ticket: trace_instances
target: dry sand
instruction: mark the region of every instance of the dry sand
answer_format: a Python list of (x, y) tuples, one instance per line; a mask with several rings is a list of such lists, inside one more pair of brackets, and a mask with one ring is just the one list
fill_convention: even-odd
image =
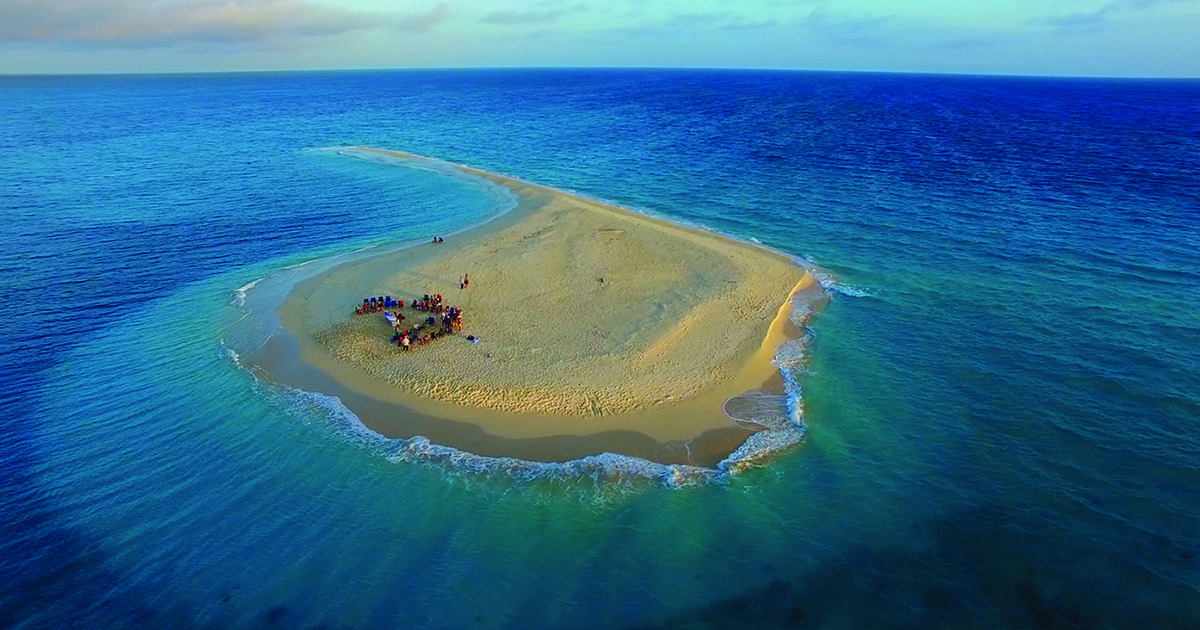
[[(279, 311), (284, 328), (298, 339), (302, 360), (352, 392), (434, 417), (474, 425), (489, 434), (509, 439), (591, 435), (617, 431), (639, 433), (664, 443), (734, 426), (721, 409), (726, 398), (761, 387), (778, 374), (770, 363), (776, 347), (788, 337), (789, 296), (815, 283), (809, 273), (784, 256), (756, 246), (556, 190), (465, 167), (455, 167), (511, 190), (519, 199), (518, 208), (501, 219), (447, 239), (444, 245), (429, 244), (335, 268), (296, 286)], [(389, 342), (390, 330), (382, 315), (355, 316), (349, 313), (360, 296), (388, 294), (407, 301), (425, 293), (442, 294), (447, 304), (465, 308), (464, 332), (405, 353)], [(470, 287), (462, 291), (458, 279), (470, 275)], [(381, 154), (408, 158), (417, 156), (370, 149)], [(422, 315), (406, 307), (409, 324)], [(467, 334), (481, 338), (479, 344), (466, 342)]]

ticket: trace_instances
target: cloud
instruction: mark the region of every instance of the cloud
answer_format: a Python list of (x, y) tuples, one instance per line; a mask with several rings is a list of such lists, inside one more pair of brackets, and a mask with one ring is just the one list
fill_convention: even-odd
[(754, 22), (741, 21), (727, 24), (721, 27), (723, 30), (732, 31), (742, 31), (764, 29), (778, 27), (782, 23), (777, 19), (772, 18)]
[(980, 48), (996, 45), (998, 41), (994, 38), (988, 37), (961, 37), (937, 41), (932, 44), (934, 48), (946, 50), (960, 50)]
[(1056, 34), (1088, 33), (1099, 31), (1113, 23), (1113, 16), (1126, 15), (1164, 5), (1192, 3), (1196, 0), (1114, 0), (1094, 11), (1068, 14), (1041, 16), (1029, 20), (1026, 24), (1052, 26)]
[(1111, 10), (1137, 10), (1146, 9), (1157, 5), (1176, 4), (1192, 2), (1196, 0), (1115, 0), (1105, 7)]
[(775, 27), (781, 24), (780, 20), (774, 17), (758, 20), (749, 20), (742, 14), (730, 11), (722, 12), (692, 12), (676, 13), (672, 15), (665, 21), (656, 26), (662, 29), (712, 29), (730, 31), (761, 29)]
[(774, 0), (771, 5), (806, 8), (810, 9), (797, 15), (770, 15), (758, 20), (749, 20), (742, 14), (730, 11), (712, 12), (683, 12), (670, 15), (667, 19), (643, 25), (612, 29), (606, 31), (613, 34), (637, 37), (667, 37), (681, 33), (712, 32), (732, 33), (773, 30), (784, 36), (804, 35), (836, 44), (873, 46), (884, 43), (894, 25), (894, 16), (856, 16), (833, 14), (818, 0)]
[(729, 12), (717, 13), (682, 13), (673, 15), (667, 23), (667, 27), (696, 28), (713, 28), (730, 31), (747, 30), (768, 28), (779, 25), (779, 21), (774, 18), (757, 21), (748, 21), (739, 14)]
[(851, 17), (831, 14), (823, 5), (813, 10), (800, 23), (811, 35), (837, 44), (856, 45), (875, 45), (887, 43), (888, 30), (894, 23), (894, 16), (871, 16)]
[(565, 5), (558, 2), (540, 3), (540, 8), (536, 8), (526, 11), (498, 11), (485, 15), (481, 21), (489, 24), (502, 25), (515, 25), (546, 24), (556, 22), (560, 19), (569, 15), (586, 11), (588, 7), (584, 4)]
[(437, 5), (428, 12), (397, 17), (394, 25), (396, 29), (405, 31), (420, 32), (428, 31), (445, 20), (450, 16), (450, 10), (447, 4), (443, 2)]
[(183, 43), (208, 42), (228, 43), (259, 42), (276, 38), (325, 36), (372, 28), (389, 28), (411, 31), (426, 31), (448, 16), (448, 7), (441, 3), (425, 13), (410, 15), (376, 14), (350, 11), (300, 0), (3, 0), (0, 4), (0, 41), (59, 42), (107, 45), (141, 45), (166, 46)]
[(1029, 23), (1052, 26), (1057, 34), (1094, 32), (1107, 26), (1109, 11), (1102, 9), (1092, 12), (1045, 16), (1032, 19)]

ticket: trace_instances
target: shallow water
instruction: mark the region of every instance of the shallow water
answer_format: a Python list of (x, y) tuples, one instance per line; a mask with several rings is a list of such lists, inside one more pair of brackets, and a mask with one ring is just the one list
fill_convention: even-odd
[[(0, 627), (513, 627), (1190, 627), (1200, 625), (1200, 440), (1200, 253), (1200, 83), (776, 73), (613, 71), (434, 72), (0, 79), (0, 283), (5, 295), (0, 515)], [(621, 469), (636, 464), (599, 458), (570, 470), (510, 465), (508, 474), (429, 445), (383, 442), (324, 400), (267, 388), (232, 362), (221, 342), (236, 289), (288, 266), (368, 246), (448, 232), (483, 218), (496, 204), (487, 190), (442, 175), (313, 151), (343, 143), (402, 149), (556, 186), (758, 241), (821, 265), (833, 296), (817, 317), (796, 383), (804, 394), (805, 442), (781, 458), (720, 482), (674, 487)]]

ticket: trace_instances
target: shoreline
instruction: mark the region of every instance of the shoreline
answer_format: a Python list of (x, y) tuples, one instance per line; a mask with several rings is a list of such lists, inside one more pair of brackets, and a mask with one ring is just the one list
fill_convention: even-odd
[[(245, 360), (253, 370), (276, 384), (338, 397), (370, 429), (387, 437), (420, 437), (478, 455), (558, 462), (609, 452), (667, 464), (715, 465), (755, 434), (724, 413), (725, 402), (746, 392), (782, 393), (782, 377), (772, 362), (777, 346), (804, 333), (790, 318), (793, 300), (800, 292), (820, 288), (811, 273), (780, 252), (554, 189), (468, 167), (434, 161), (508, 189), (518, 200), (516, 208), (461, 231), (443, 245), (419, 245), (337, 265), (295, 285), (277, 310), (281, 331)], [(384, 292), (406, 300), (425, 285), (468, 310), (465, 331), (403, 355), (385, 343), (389, 334), (381, 315), (349, 316), (353, 303), (343, 296)], [(541, 291), (534, 306), (547, 304), (564, 312), (556, 318), (519, 310), (530, 290)], [(460, 293), (446, 263), (471, 269), (472, 287)], [(401, 152), (352, 147), (353, 151), (416, 161), (428, 159)], [(460, 365), (479, 382), (451, 371), (437, 373), (438, 365)], [(573, 266), (566, 272), (544, 262), (552, 255)], [(460, 338), (475, 332), (485, 342), (473, 347)], [(596, 281), (584, 274), (600, 267), (609, 275)], [(644, 278), (670, 265), (674, 275)], [(634, 311), (653, 304), (657, 318)], [(775, 300), (769, 312), (762, 312), (767, 299)], [(626, 292), (630, 304), (616, 304)]]

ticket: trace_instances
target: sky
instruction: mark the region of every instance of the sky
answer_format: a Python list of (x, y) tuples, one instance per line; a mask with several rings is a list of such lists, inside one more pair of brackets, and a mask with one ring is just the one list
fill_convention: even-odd
[(0, 73), (10, 74), (470, 67), (696, 67), (1087, 76), (1200, 77), (1200, 0), (0, 0)]

